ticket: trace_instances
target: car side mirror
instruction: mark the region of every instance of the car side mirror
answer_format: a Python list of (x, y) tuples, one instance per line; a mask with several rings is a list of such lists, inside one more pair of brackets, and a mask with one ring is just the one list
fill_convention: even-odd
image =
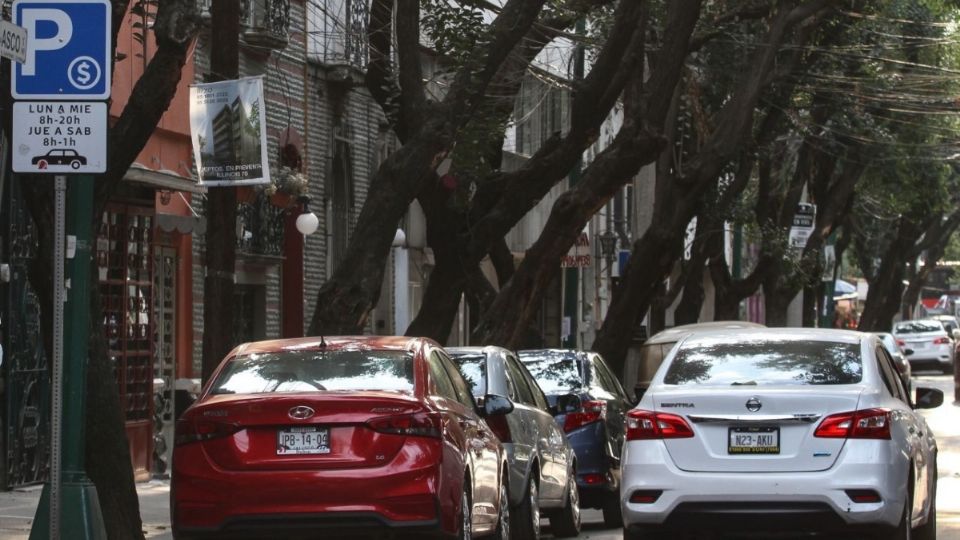
[(912, 349), (906, 348), (902, 350), (904, 356), (909, 356), (913, 354), (914, 352), (914, 350)]
[(915, 396), (914, 409), (930, 409), (938, 407), (944, 402), (944, 395), (942, 391), (938, 389), (925, 387), (917, 387), (915, 391)]
[(488, 394), (484, 396), (483, 403), (483, 412), (486, 417), (507, 415), (515, 409), (513, 402), (506, 397), (493, 394)]
[(571, 394), (558, 396), (556, 406), (557, 414), (565, 414), (569, 412), (578, 411), (581, 407), (581, 401), (578, 395)]

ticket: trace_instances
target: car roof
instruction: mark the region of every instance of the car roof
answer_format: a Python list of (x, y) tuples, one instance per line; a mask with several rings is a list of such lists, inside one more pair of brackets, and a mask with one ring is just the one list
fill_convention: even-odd
[(739, 321), (732, 320), (728, 321), (717, 321), (696, 323), (678, 326), (659, 332), (647, 340), (644, 344), (658, 344), (678, 341), (696, 332), (720, 330), (734, 330), (754, 328), (765, 328), (765, 326), (760, 324), (747, 321)]
[(240, 355), (309, 349), (344, 350), (381, 350), (414, 351), (425, 343), (440, 346), (428, 338), (415, 338), (403, 336), (323, 336), (310, 337), (270, 340), (246, 343), (239, 345), (232, 351), (231, 355)]
[(574, 349), (532, 349), (518, 350), (517, 355), (522, 359), (525, 355), (526, 357), (539, 356), (545, 356), (549, 355), (570, 357), (575, 359), (584, 360), (588, 359), (591, 353), (585, 351)]
[(499, 353), (504, 355), (509, 354), (509, 350), (498, 346), (489, 345), (487, 346), (473, 346), (451, 347), (445, 347), (444, 350), (451, 355), (470, 355), (468, 354), (479, 355), (481, 354), (488, 355)]
[(853, 344), (858, 343), (867, 338), (877, 338), (872, 334), (859, 331), (818, 328), (744, 328), (735, 330), (715, 330), (699, 332), (690, 335), (684, 340), (684, 344), (696, 343), (701, 340), (710, 341), (715, 341), (719, 338), (730, 338), (731, 340), (748, 339), (752, 341), (767, 341), (802, 340), (846, 343)]

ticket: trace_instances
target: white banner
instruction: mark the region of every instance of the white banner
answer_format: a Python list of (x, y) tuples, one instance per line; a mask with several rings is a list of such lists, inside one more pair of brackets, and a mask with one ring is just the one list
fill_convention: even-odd
[(270, 182), (266, 135), (266, 112), (264, 103), (262, 77), (254, 77), (235, 80), (192, 85), (190, 89), (190, 124), (194, 155), (200, 183), (207, 186), (224, 186), (262, 184)]

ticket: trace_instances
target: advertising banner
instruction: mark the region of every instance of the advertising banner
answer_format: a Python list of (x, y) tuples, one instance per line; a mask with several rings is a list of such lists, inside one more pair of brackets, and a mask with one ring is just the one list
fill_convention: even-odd
[(207, 186), (230, 186), (270, 183), (266, 135), (266, 113), (264, 103), (262, 77), (253, 77), (234, 80), (192, 85), (190, 89), (190, 124), (194, 155), (200, 183)]

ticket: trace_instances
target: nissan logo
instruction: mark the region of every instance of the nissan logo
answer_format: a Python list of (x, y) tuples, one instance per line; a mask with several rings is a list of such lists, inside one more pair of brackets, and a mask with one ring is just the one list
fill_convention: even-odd
[(307, 419), (313, 416), (315, 413), (314, 409), (308, 406), (301, 405), (291, 408), (288, 412), (288, 416), (294, 419), (300, 420)]
[(762, 404), (758, 399), (754, 397), (749, 399), (746, 403), (746, 407), (748, 411), (753, 412), (757, 412), (762, 408)]

